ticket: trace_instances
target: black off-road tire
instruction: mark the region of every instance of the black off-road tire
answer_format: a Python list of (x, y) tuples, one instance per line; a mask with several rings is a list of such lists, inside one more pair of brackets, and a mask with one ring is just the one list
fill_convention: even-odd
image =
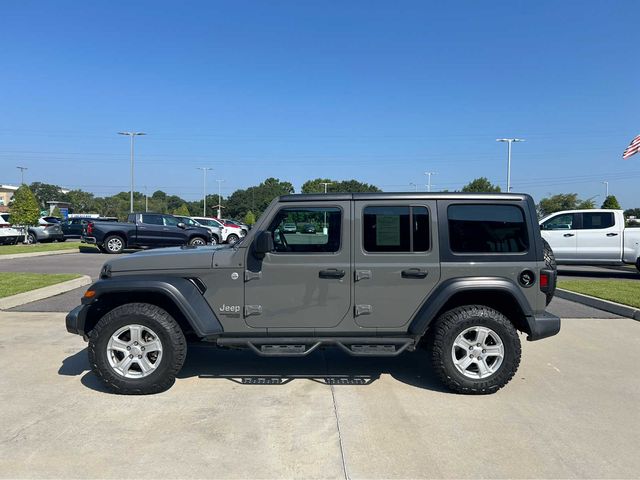
[[(125, 240), (119, 235), (110, 235), (105, 238), (103, 244), (103, 248), (105, 249), (105, 253), (112, 254), (120, 254), (123, 252), (125, 245)], [(119, 240), (119, 247), (116, 246), (116, 240)]]
[(239, 237), (235, 234), (232, 234), (228, 235), (226, 242), (231, 245), (233, 245), (239, 241)]
[(202, 246), (206, 245), (207, 243), (206, 239), (197, 235), (189, 240), (189, 245)]
[[(495, 392), (507, 384), (515, 374), (519, 365), (521, 356), (521, 344), (517, 331), (512, 323), (500, 312), (482, 305), (470, 305), (455, 308), (442, 314), (429, 329), (425, 346), (430, 353), (432, 366), (436, 374), (449, 389), (457, 393), (468, 394), (489, 394)], [(493, 330), (502, 340), (504, 347), (504, 358), (497, 371), (488, 377), (481, 379), (468, 378), (457, 369), (453, 362), (452, 354), (453, 344), (457, 336), (466, 329), (474, 326), (482, 326)]]
[(552, 283), (552, 287), (546, 292), (546, 305), (549, 305), (553, 298), (555, 293), (556, 284), (557, 276), (557, 265), (553, 251), (551, 247), (547, 241), (543, 238), (543, 247), (544, 261), (546, 268), (553, 271), (554, 278)]
[[(141, 395), (158, 393), (167, 390), (174, 384), (176, 375), (183, 366), (187, 351), (187, 344), (183, 333), (177, 322), (164, 310), (152, 304), (140, 303), (130, 303), (115, 308), (100, 319), (89, 335), (88, 349), (90, 365), (94, 373), (108, 388), (117, 393), (131, 395)], [(160, 363), (152, 373), (145, 377), (139, 378), (127, 378), (119, 374), (111, 367), (107, 355), (107, 346), (111, 336), (119, 329), (130, 324), (136, 324), (148, 327), (156, 333), (162, 345), (162, 355)]]

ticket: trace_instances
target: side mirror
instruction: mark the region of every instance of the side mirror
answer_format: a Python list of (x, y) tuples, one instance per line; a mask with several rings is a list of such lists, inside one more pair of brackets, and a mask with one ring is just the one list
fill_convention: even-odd
[(255, 240), (253, 244), (253, 249), (255, 254), (262, 256), (273, 251), (275, 247), (274, 246), (273, 237), (271, 231), (260, 231), (257, 235)]
[(186, 228), (186, 224), (182, 222), (179, 222), (177, 225), (178, 228), (184, 229)]

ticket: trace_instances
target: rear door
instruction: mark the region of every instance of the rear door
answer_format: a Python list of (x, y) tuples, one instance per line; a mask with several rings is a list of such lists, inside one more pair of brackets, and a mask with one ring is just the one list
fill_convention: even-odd
[(395, 328), (406, 325), (439, 281), (440, 271), (438, 240), (436, 235), (437, 217), (435, 201), (420, 200), (416, 201), (359, 201), (355, 202), (354, 243), (354, 260), (355, 264), (354, 281), (354, 313), (356, 323), (362, 327)]
[[(267, 253), (262, 260), (255, 260), (249, 252), (248, 264), (257, 263), (250, 268), (253, 273), (245, 283), (245, 321), (250, 326), (293, 332), (298, 331), (308, 332), (315, 328), (325, 328), (337, 326), (351, 311), (351, 280), (353, 276), (351, 261), (350, 201), (331, 202), (322, 202), (317, 205), (290, 203), (283, 204), (273, 218), (268, 228), (274, 238), (275, 252)], [(303, 234), (283, 231), (285, 223), (313, 223), (316, 227), (316, 233)]]
[(576, 260), (577, 256), (577, 225), (578, 219), (576, 213), (567, 213), (554, 216), (545, 221), (541, 226), (541, 234), (547, 241), (553, 250), (556, 260), (561, 262)]
[(622, 226), (615, 225), (615, 219), (614, 212), (586, 212), (578, 214), (582, 217), (581, 228), (577, 230), (577, 254), (581, 260), (600, 262), (613, 262), (620, 261), (622, 257)]

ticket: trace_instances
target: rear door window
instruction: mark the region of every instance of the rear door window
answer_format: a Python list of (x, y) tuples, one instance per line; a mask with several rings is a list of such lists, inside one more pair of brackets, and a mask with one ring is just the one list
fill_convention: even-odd
[(458, 204), (449, 206), (447, 210), (449, 231), (450, 249), (456, 253), (521, 253), (528, 251), (529, 243), (525, 218), (523, 212), (519, 207), (512, 205), (468, 205)]
[(588, 213), (582, 213), (583, 218), (583, 222), (582, 229), (603, 229), (613, 227), (615, 223), (614, 215), (613, 212), (592, 212)]
[(365, 251), (373, 253), (390, 252), (421, 252), (428, 251), (430, 247), (429, 213), (427, 207), (419, 206), (368, 206), (363, 209), (363, 246)]
[(143, 214), (142, 217), (142, 223), (152, 225), (157, 225), (162, 226), (163, 224), (163, 220), (162, 215), (152, 214)]

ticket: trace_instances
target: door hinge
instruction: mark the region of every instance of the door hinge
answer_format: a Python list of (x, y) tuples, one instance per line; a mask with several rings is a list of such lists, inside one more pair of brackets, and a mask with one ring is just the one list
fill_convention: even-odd
[(244, 316), (246, 317), (254, 315), (261, 315), (262, 313), (262, 306), (260, 305), (245, 305), (244, 310)]
[(366, 279), (370, 279), (372, 278), (372, 274), (371, 270), (356, 270), (355, 273), (355, 281), (358, 281)]
[(253, 272), (248, 270), (245, 270), (244, 275), (244, 282), (248, 282), (255, 279), (261, 279), (262, 273), (261, 271), (257, 272)]
[(359, 304), (355, 305), (355, 316), (368, 315), (372, 313), (372, 307), (371, 305), (363, 304)]

